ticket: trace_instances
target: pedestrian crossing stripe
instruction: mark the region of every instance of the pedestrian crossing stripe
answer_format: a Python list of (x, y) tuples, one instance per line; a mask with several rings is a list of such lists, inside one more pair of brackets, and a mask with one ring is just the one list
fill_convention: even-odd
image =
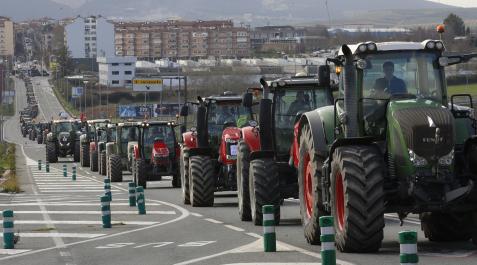
[[(102, 224), (102, 221), (72, 220), (15, 220), (15, 224), (52, 224), (81, 225), (98, 225)], [(159, 223), (160, 222), (144, 221), (112, 221), (112, 224), (137, 225), (154, 225)]]
[[(21, 206), (99, 206), (99, 202), (97, 203), (65, 203), (45, 202), (40, 202), (42, 203), (35, 202), (37, 203), (19, 203), (14, 205), (5, 203), (0, 203), (0, 206), (16, 206), (14, 207)], [(129, 203), (112, 203), (109, 205), (114, 206), (129, 206)], [(149, 206), (158, 206), (162, 204), (158, 203), (151, 203), (153, 202), (146, 204)]]
[[(94, 238), (102, 236), (104, 236), (107, 234), (102, 234), (96, 233), (98, 234), (90, 233), (60, 233), (54, 232), (46, 233), (42, 233), (38, 232), (40, 233), (19, 233), (21, 239), (22, 238)], [(3, 237), (3, 233), (0, 233), (0, 237)]]

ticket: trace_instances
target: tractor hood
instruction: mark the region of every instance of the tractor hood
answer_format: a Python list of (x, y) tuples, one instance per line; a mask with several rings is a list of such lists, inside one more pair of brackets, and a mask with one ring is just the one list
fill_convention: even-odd
[(454, 118), (451, 111), (432, 100), (416, 99), (391, 101), (388, 107), (388, 120), (390, 124), (390, 130), (397, 129), (401, 132), (394, 132), (395, 137), (400, 134), (407, 148), (419, 156), (424, 158), (428, 161), (435, 161), (440, 157), (447, 155), (451, 152), (455, 142), (454, 135)]

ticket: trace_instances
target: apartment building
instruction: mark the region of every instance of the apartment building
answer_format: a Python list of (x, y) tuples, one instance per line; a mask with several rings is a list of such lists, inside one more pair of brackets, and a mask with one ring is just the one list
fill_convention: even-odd
[(119, 57), (114, 56), (110, 57), (97, 57), (97, 60), (99, 72), (99, 84), (110, 87), (132, 87), (132, 81), (135, 75), (135, 70), (136, 58), (129, 56)]
[(69, 24), (65, 26), (65, 45), (71, 53), (72, 58), (76, 59), (83, 58), (95, 58), (98, 56), (115, 56), (114, 47), (114, 27), (112, 23), (108, 21), (103, 17), (99, 16), (90, 16), (85, 18), (81, 17), (77, 17)]
[(0, 16), (0, 57), (10, 57), (14, 55), (14, 27), (13, 23), (9, 18)]
[(178, 58), (185, 59), (204, 58), (208, 57), (229, 58), (238, 58), (250, 56), (250, 42), (249, 29), (242, 27), (235, 27), (232, 21), (227, 20), (219, 21), (189, 21), (169, 20), (164, 22), (119, 22), (115, 23), (115, 45), (116, 55), (121, 56), (135, 56), (139, 59), (151, 60), (163, 58), (169, 58), (174, 59)]

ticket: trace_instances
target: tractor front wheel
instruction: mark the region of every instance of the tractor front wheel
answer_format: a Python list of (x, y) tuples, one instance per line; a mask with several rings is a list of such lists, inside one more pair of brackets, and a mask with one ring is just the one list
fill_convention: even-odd
[(379, 250), (383, 239), (384, 217), (384, 193), (383, 186), (385, 165), (383, 160), (383, 156), (375, 146), (344, 146), (336, 149), (333, 155), (333, 160), (331, 166), (331, 204), (332, 214), (335, 218), (336, 244), (337, 248), (343, 252), (375, 252)]
[(101, 151), (99, 161), (100, 159), (99, 166), (99, 174), (104, 175), (106, 175), (106, 153), (105, 151)]
[(111, 178), (111, 182), (122, 182), (123, 179), (122, 170), (121, 158), (117, 155), (111, 155), (109, 163), (110, 168), (110, 172), (109, 173)]
[(182, 188), (182, 199), (184, 204), (190, 204), (190, 192), (189, 163), (189, 154), (187, 150), (188, 149), (182, 148), (180, 158), (180, 166), (179, 164), (180, 173)]
[(238, 205), (239, 215), (241, 221), (252, 221), (250, 201), (249, 182), (249, 169), (250, 165), (249, 156), (250, 151), (247, 144), (241, 140), (238, 144), (237, 165), (237, 170), (236, 174), (237, 180)]
[(147, 178), (146, 163), (143, 158), (138, 160), (135, 160), (135, 161), (131, 167), (134, 165), (135, 167), (134, 171), (135, 175), (135, 179), (137, 187), (138, 186), (142, 186), (145, 190), (147, 187)]
[(213, 161), (207, 156), (194, 156), (190, 158), (190, 169), (189, 173), (190, 179), (190, 202), (193, 207), (208, 207), (213, 206), (214, 202), (214, 196), (216, 179), (215, 178)]
[(87, 144), (81, 144), (80, 147), (80, 165), (83, 167), (89, 167), (89, 149)]
[(55, 142), (49, 141), (47, 141), (46, 144), (46, 160), (50, 163), (54, 163), (58, 162), (58, 154), (57, 154)]
[(249, 177), (249, 183), (250, 201), (252, 220), (255, 225), (263, 225), (263, 215), (262, 206), (267, 205), (274, 205), (275, 207), (274, 217), (275, 225), (278, 225), (280, 221), (280, 205), (282, 200), (280, 194), (279, 177), (277, 168), (275, 162), (272, 158), (265, 158), (261, 159), (255, 159), (250, 162)]
[(90, 152), (90, 169), (93, 173), (94, 172), (98, 171), (98, 151), (95, 150), (95, 151)]
[(421, 228), (424, 232), (426, 238), (427, 238), (431, 241), (443, 242), (450, 241), (466, 241), (472, 238), (473, 227), (473, 223), (472, 214), (468, 213), (453, 213), (431, 212), (428, 212), (420, 214), (421, 224)]

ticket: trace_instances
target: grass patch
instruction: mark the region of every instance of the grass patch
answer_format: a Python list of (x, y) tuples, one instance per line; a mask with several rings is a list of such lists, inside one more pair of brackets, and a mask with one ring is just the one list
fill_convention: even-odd
[(448, 86), (448, 95), (449, 97), (455, 94), (464, 94), (477, 95), (477, 83), (472, 83), (474, 84), (464, 85), (458, 85)]
[(0, 180), (0, 191), (5, 192), (13, 193), (17, 193), (21, 192), (21, 190), (17, 180), (15, 169), (15, 144), (5, 143), (0, 145), (0, 174), (4, 176)]

